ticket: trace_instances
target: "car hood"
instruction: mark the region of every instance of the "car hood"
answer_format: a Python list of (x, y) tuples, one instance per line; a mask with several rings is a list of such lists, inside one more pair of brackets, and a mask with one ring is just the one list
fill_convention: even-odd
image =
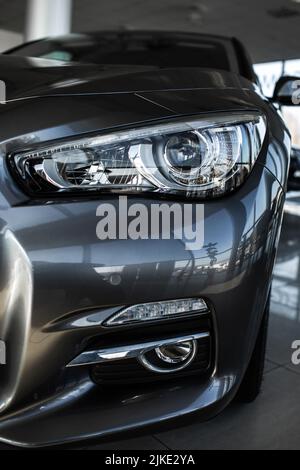
[(173, 68), (165, 69), (154, 67), (127, 65), (123, 66), (67, 63), (51, 60), (4, 55), (0, 57), (0, 80), (6, 84), (6, 101), (45, 96), (101, 94), (130, 93), (164, 91), (206, 89), (252, 89), (256, 86), (242, 77), (229, 72), (218, 70), (195, 68)]

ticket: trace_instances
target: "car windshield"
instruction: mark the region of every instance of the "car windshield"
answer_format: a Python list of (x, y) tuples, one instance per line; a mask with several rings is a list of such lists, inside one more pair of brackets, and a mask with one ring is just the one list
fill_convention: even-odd
[(123, 64), (164, 67), (198, 67), (231, 70), (232, 66), (227, 48), (227, 44), (221, 40), (205, 38), (201, 39), (187, 35), (168, 35), (164, 36), (156, 35), (137, 35), (121, 33), (114, 34), (90, 35), (72, 35), (64, 37), (39, 41), (22, 46), (8, 53), (13, 55), (44, 58), (69, 62), (74, 62), (100, 64)]

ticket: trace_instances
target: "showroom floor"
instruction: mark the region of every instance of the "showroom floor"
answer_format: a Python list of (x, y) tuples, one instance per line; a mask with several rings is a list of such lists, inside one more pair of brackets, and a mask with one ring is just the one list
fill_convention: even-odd
[[(272, 296), (271, 315), (264, 384), (262, 393), (254, 404), (247, 405), (233, 404), (215, 419), (206, 423), (197, 423), (152, 435), (143, 434), (139, 437), (90, 445), (82, 444), (76, 448), (112, 450), (167, 450), (226, 449), (300, 449), (300, 366), (294, 366), (291, 362), (291, 345), (293, 341), (300, 338), (300, 195), (291, 193), (288, 197), (282, 234), (274, 278), (274, 286)], [(0, 445), (0, 449), (8, 448)]]
[(300, 449), (300, 366), (292, 366), (291, 357), (292, 352), (291, 345), (294, 340), (300, 339), (300, 195), (289, 193), (287, 201), (282, 234), (274, 278), (274, 286), (272, 296), (271, 315), (264, 384), (262, 393), (255, 403), (248, 405), (233, 404), (215, 419), (206, 423), (196, 423), (169, 431), (127, 440), (119, 441), (84, 447), (90, 449), (125, 450), (136, 450), (140, 449), (151, 450), (167, 449), (176, 450), (217, 449)]

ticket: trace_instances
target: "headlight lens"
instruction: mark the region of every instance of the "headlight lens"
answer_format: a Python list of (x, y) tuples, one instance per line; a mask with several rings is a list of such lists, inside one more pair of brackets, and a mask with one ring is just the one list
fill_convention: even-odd
[(253, 113), (223, 115), (205, 118), (172, 122), (134, 130), (124, 131), (53, 145), (33, 151), (16, 154), (10, 161), (22, 184), (32, 193), (38, 194), (61, 193), (79, 191), (105, 191), (109, 190), (130, 192), (151, 191), (170, 193), (184, 193), (189, 196), (211, 196), (223, 194), (234, 189), (243, 182), (251, 170), (260, 152), (266, 132), (265, 119), (260, 113)]

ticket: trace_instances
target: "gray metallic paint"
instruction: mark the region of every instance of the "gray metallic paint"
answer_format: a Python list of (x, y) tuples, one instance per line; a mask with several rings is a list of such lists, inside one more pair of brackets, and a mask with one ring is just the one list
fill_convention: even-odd
[[(249, 361), (268, 295), (280, 229), (289, 160), (289, 135), (275, 109), (257, 93), (256, 85), (236, 75), (219, 71), (198, 71), (182, 76), (179, 71), (109, 72), (90, 67), (39, 67), (26, 60), (7, 57), (0, 60), (0, 67), (9, 83), (8, 103), (0, 107), (0, 188), (0, 339), (7, 341), (7, 365), (0, 368), (0, 440), (27, 446), (41, 446), (98, 436), (162, 421), (198, 411), (203, 419), (211, 417), (232, 399)], [(186, 251), (182, 242), (175, 240), (127, 240), (99, 241), (96, 237), (96, 207), (102, 202), (117, 203), (115, 195), (104, 195), (91, 199), (30, 200), (15, 183), (7, 167), (6, 154), (57, 138), (66, 138), (81, 134), (194, 114), (258, 108), (266, 114), (268, 126), (266, 141), (251, 175), (239, 190), (226, 197), (205, 202), (205, 244), (217, 243), (216, 261), (211, 258), (205, 248), (198, 251)], [(78, 374), (66, 369), (66, 365), (83, 350), (89, 339), (107, 334), (102, 326), (78, 328), (75, 320), (94, 311), (104, 320), (124, 305), (193, 296), (206, 298), (214, 313), (218, 348), (214, 373), (208, 381), (190, 377), (179, 383), (141, 385), (108, 392), (94, 385), (84, 369)], [(109, 284), (107, 276), (96, 272), (97, 267), (121, 270), (121, 285)], [(149, 205), (158, 201), (154, 196), (128, 198)], [(76, 76), (84, 83), (68, 84), (69, 76)], [(24, 89), (16, 77), (16, 70), (25, 80)], [(58, 80), (64, 82), (64, 89), (56, 87)]]

